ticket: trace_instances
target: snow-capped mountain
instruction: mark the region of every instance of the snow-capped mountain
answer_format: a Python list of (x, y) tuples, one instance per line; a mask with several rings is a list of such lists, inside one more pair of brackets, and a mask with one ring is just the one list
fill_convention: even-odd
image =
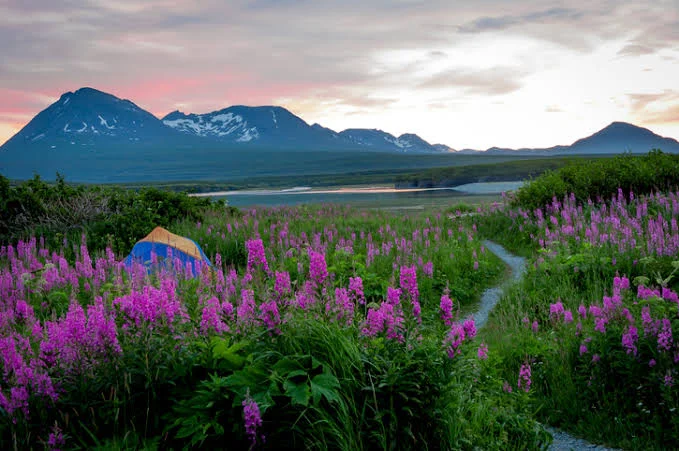
[(161, 120), (165, 125), (183, 133), (196, 136), (213, 138), (224, 142), (247, 143), (270, 139), (274, 137), (288, 139), (293, 135), (300, 139), (317, 137), (315, 133), (308, 137), (310, 127), (301, 119), (283, 108), (274, 106), (251, 107), (245, 106), (235, 106), (205, 114), (187, 114), (177, 111), (170, 113)]
[(286, 109), (278, 106), (234, 106), (204, 114), (173, 112), (160, 119), (131, 102), (91, 88), (81, 88), (76, 91), (63, 94), (57, 101), (41, 112), (19, 132), (1, 147), (0, 151), (39, 149), (85, 148), (93, 151), (114, 147), (123, 152), (134, 146), (145, 147), (219, 148), (223, 149), (256, 148), (311, 151), (360, 150), (383, 152), (441, 152), (416, 135), (406, 134), (398, 138), (385, 132), (355, 129), (339, 133), (318, 124), (310, 125)]
[(404, 134), (397, 138), (388, 133), (377, 130), (353, 129), (339, 133), (318, 124), (309, 125), (303, 120), (282, 107), (272, 106), (251, 107), (245, 106), (235, 106), (205, 114), (187, 114), (176, 111), (169, 114), (162, 119), (165, 125), (188, 135), (209, 138), (228, 143), (247, 143), (258, 146), (267, 145), (282, 147), (308, 148), (317, 150), (330, 149), (355, 149), (385, 152), (436, 152), (441, 151), (414, 134)]
[(381, 130), (375, 129), (348, 129), (337, 134), (342, 138), (351, 143), (359, 147), (369, 150), (377, 149), (405, 153), (437, 152), (446, 151), (430, 144), (415, 134), (403, 134), (397, 137)]
[(41, 112), (34, 118), (18, 133), (2, 146), (3, 150), (14, 148), (43, 148), (56, 149), (66, 147), (85, 147), (89, 149), (110, 144), (120, 145), (153, 144), (169, 139), (168, 129), (159, 119), (128, 100), (123, 100), (109, 94), (90, 88), (81, 88), (74, 92), (68, 92), (62, 95), (59, 100)]

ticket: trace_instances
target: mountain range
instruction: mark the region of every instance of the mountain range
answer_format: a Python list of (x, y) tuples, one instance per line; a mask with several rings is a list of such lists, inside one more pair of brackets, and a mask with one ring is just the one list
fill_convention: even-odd
[[(310, 125), (286, 109), (278, 106), (233, 106), (206, 114), (188, 114), (175, 111), (160, 119), (131, 102), (91, 88), (83, 88), (64, 94), (54, 103), (34, 117), (30, 122), (0, 148), (0, 173), (11, 178), (27, 178), (36, 173), (48, 178), (59, 172), (76, 179), (95, 180), (117, 181), (133, 177), (161, 179), (165, 177), (204, 178), (197, 163), (210, 164), (231, 174), (243, 172), (243, 176), (253, 173), (253, 165), (275, 165), (284, 160), (297, 159), (296, 166), (304, 166), (304, 161), (313, 160), (320, 169), (326, 164), (346, 165), (349, 160), (374, 162), (366, 166), (351, 164), (351, 169), (376, 169), (383, 162), (388, 169), (390, 161), (400, 167), (420, 166), (411, 158), (402, 158), (397, 155), (411, 155), (443, 162), (458, 155), (550, 155), (620, 153), (625, 151), (646, 152), (652, 148), (659, 148), (667, 152), (679, 152), (679, 141), (657, 135), (650, 130), (622, 122), (614, 122), (597, 133), (568, 145), (542, 149), (511, 149), (494, 147), (482, 152), (470, 149), (455, 150), (443, 144), (431, 144), (415, 134), (407, 133), (397, 137), (378, 129), (349, 129), (337, 132), (317, 124)], [(295, 171), (303, 171), (304, 167), (296, 167)]]

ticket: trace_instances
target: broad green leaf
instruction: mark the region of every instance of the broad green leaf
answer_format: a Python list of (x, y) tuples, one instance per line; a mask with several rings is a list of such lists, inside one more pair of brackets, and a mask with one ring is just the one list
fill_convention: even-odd
[(287, 378), (290, 379), (301, 376), (307, 377), (308, 375), (308, 373), (304, 370), (303, 370), (299, 369), (301, 370), (296, 370), (292, 371), (287, 374)]
[(328, 373), (323, 373), (314, 377), (311, 381), (311, 390), (315, 405), (319, 402), (321, 397), (325, 397), (330, 402), (335, 402), (339, 401), (339, 395), (337, 391), (340, 386), (338, 379), (334, 376)]
[(281, 375), (286, 375), (294, 371), (302, 369), (302, 366), (298, 360), (287, 357), (278, 361), (271, 369)]
[(284, 383), (285, 393), (290, 398), (293, 405), (300, 405), (307, 406), (310, 398), (311, 394), (309, 386), (306, 381), (302, 383), (298, 384), (288, 380)]

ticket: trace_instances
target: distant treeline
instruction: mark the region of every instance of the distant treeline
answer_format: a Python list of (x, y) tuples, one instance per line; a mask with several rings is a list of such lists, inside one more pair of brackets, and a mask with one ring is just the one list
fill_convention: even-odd
[(522, 180), (538, 176), (548, 171), (564, 167), (577, 161), (581, 161), (584, 165), (598, 157), (588, 156), (582, 157), (534, 158), (491, 164), (484, 164), (438, 168), (397, 175), (395, 179), (395, 186), (401, 188), (409, 188), (452, 187), (475, 182), (486, 182)]
[[(479, 155), (480, 164), (468, 164), (470, 160), (465, 160), (464, 164), (440, 168), (360, 171), (337, 174), (312, 174), (306, 175), (253, 177), (246, 180), (154, 183), (150, 186), (178, 192), (201, 193), (220, 191), (266, 188), (285, 188), (297, 186), (316, 187), (379, 184), (392, 184), (398, 188), (427, 187), (451, 187), (468, 183), (488, 181), (507, 181), (522, 180), (540, 175), (546, 171), (560, 168), (573, 161), (588, 160), (601, 157), (588, 156), (580, 157), (515, 157), (511, 160), (505, 159), (494, 161)], [(126, 183), (123, 187), (135, 189), (149, 185), (138, 183)]]
[[(589, 199), (593, 201), (600, 199), (606, 200), (617, 193), (619, 188), (627, 196), (632, 192), (638, 195), (675, 189), (679, 186), (679, 155), (664, 153), (657, 148), (645, 155), (624, 154), (608, 159), (572, 161), (557, 170), (550, 170), (519, 189), (513, 202), (517, 205), (531, 210), (542, 207), (551, 202), (554, 197), (560, 200), (567, 195), (574, 194), (578, 201), (585, 202)], [(503, 167), (511, 166), (507, 162)]]

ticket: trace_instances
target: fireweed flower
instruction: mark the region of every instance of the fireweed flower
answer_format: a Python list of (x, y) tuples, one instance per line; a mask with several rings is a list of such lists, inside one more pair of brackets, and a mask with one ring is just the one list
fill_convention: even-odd
[(385, 332), (388, 339), (395, 339), (400, 342), (404, 340), (402, 329), (404, 320), (401, 310), (388, 302), (382, 302), (379, 309), (369, 308), (366, 319), (361, 332), (363, 336), (370, 337), (374, 337), (381, 333)]
[(280, 272), (276, 271), (275, 275), (275, 279), (274, 290), (279, 297), (282, 297), (287, 294), (290, 294), (291, 290), (291, 286), (290, 275), (287, 271)]
[(521, 389), (522, 387), (525, 392), (527, 392), (530, 390), (531, 382), (532, 384), (531, 377), (531, 366), (528, 364), (523, 364), (520, 369), (519, 375), (517, 383), (517, 387)]
[[(223, 310), (218, 299), (215, 296), (207, 300), (202, 312), (201, 322), (200, 327), (203, 334), (207, 334), (213, 330), (218, 334), (229, 331), (229, 327), (222, 319)], [(233, 308), (231, 305), (231, 311)], [(226, 304), (230, 305), (228, 302)]]
[(644, 336), (655, 336), (657, 333), (658, 326), (651, 316), (649, 306), (642, 307), (641, 317), (642, 315), (642, 322), (644, 329)]
[(671, 323), (669, 319), (663, 318), (661, 322), (662, 326), (660, 331), (657, 336), (658, 350), (663, 351), (668, 351), (671, 349), (673, 342)]
[(263, 242), (261, 239), (251, 239), (246, 242), (246, 246), (248, 253), (247, 272), (250, 273), (256, 269), (259, 265), (264, 271), (268, 273), (269, 269), (265, 253)]
[(581, 344), (579, 350), (580, 357), (581, 356), (589, 351), (587, 347), (586, 344)]
[(673, 376), (669, 374), (667, 374), (666, 376), (665, 374), (663, 381), (664, 385), (668, 387), (672, 387), (674, 382), (673, 380)]
[(622, 345), (625, 349), (627, 354), (633, 354), (636, 358), (637, 354), (637, 348), (636, 344), (638, 340), (638, 332), (635, 326), (629, 326), (626, 332), (622, 336)]
[(452, 359), (457, 355), (461, 354), (461, 345), (465, 340), (466, 336), (464, 327), (458, 323), (454, 323), (451, 328), (447, 336), (444, 341), (444, 343), (447, 347), (447, 353), (449, 358)]
[(401, 289), (393, 288), (388, 286), (387, 291), (387, 297), (386, 302), (391, 305), (396, 306), (400, 304), (400, 297), (402, 293)]
[(58, 450), (61, 445), (62, 447), (65, 443), (65, 439), (63, 435), (61, 430), (56, 423), (55, 423), (48, 437), (47, 446), (52, 450)]
[(564, 307), (561, 301), (558, 302), (554, 304), (550, 304), (550, 317), (554, 320), (558, 320), (563, 316), (564, 312)]
[(481, 360), (486, 360), (488, 356), (488, 348), (486, 344), (485, 343), (481, 343), (478, 349), (477, 353), (477, 357)]
[(668, 301), (674, 302), (678, 304), (679, 304), (679, 296), (673, 291), (663, 286), (662, 291), (662, 298)]
[(237, 308), (237, 319), (240, 324), (252, 324), (255, 318), (256, 303), (254, 297), (254, 291), (252, 290), (246, 289), (241, 291), (241, 301)]
[(363, 283), (361, 277), (357, 276), (358, 277), (350, 277), (349, 282), (349, 289), (351, 292), (353, 300), (359, 304), (365, 304), (365, 298), (363, 288)]
[(471, 318), (466, 319), (463, 324), (463, 328), (466, 336), (470, 339), (474, 339), (477, 333), (474, 320), (473, 317), (469, 317)]
[(334, 305), (330, 299), (326, 305), (326, 314), (334, 314), (333, 320), (341, 321), (343, 320), (348, 327), (353, 322), (354, 310), (354, 304), (350, 298), (347, 289), (343, 288), (335, 288), (335, 296)]
[(441, 318), (444, 322), (446, 326), (451, 326), (453, 319), (453, 302), (448, 295), (449, 294), (444, 294), (441, 298), (440, 302)]
[[(263, 422), (261, 416), (260, 410), (258, 405), (248, 394), (246, 398), (242, 403), (245, 429), (252, 446), (256, 445), (258, 440), (257, 429), (262, 426)], [(263, 439), (264, 435), (259, 438)]]
[(317, 286), (321, 286), (324, 282), (328, 276), (327, 266), (324, 254), (309, 249), (310, 267), (309, 274), (310, 272), (310, 278)]
[(269, 329), (272, 330), (277, 329), (277, 327), (281, 322), (280, 314), (279, 313), (277, 304), (275, 300), (271, 300), (263, 303), (259, 306), (260, 310), (259, 320)]
[(413, 317), (414, 316), (420, 323), (421, 319), (420, 317), (421, 309), (419, 302), (419, 292), (416, 275), (416, 266), (407, 267), (409, 266), (402, 266), (400, 273), (400, 285), (406, 295), (407, 294), (411, 300)]

